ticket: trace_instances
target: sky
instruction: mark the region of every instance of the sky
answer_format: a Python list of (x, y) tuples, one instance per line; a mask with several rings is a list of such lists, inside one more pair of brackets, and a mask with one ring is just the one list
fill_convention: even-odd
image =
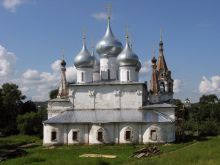
[(106, 18), (106, 8), (107, 4), (111, 4), (112, 8), (112, 15), (111, 26), (114, 34), (124, 45), (125, 41), (125, 32), (127, 27), (133, 47), (133, 51), (138, 55), (142, 63), (142, 67), (140, 77), (141, 81), (150, 81), (151, 71), (150, 60), (152, 56), (152, 49), (156, 48), (156, 57), (158, 54), (158, 45), (160, 37), (160, 29), (162, 29), (162, 34), (164, 45), (164, 54), (168, 67), (172, 72), (172, 76), (174, 80), (174, 97), (183, 100), (188, 97), (192, 102), (198, 101), (200, 96), (204, 94), (215, 94), (220, 97), (220, 72), (219, 68), (220, 58), (220, 1), (218, 0), (153, 0), (113, 0), (111, 1), (99, 0), (14, 0), (0, 0), (0, 84), (10, 82), (18, 84), (20, 89), (28, 98), (37, 101), (47, 100), (49, 91), (58, 87), (60, 79), (60, 69), (59, 64), (61, 57), (61, 49), (64, 48), (64, 54), (67, 64), (67, 80), (72, 82), (75, 78), (75, 69), (73, 66), (74, 57), (78, 54), (82, 46), (82, 32), (86, 32), (86, 42), (89, 49), (101, 39), (105, 32), (107, 23)]

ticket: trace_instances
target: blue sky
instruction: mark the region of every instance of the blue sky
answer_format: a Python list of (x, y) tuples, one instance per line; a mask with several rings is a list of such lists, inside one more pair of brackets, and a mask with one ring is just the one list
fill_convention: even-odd
[[(180, 1), (174, 0), (114, 0), (110, 1), (98, 0), (61, 0), (2, 0), (0, 8), (0, 18), (1, 22), (0, 31), (0, 43), (3, 54), (0, 60), (5, 61), (0, 64), (0, 73), (1, 83), (8, 81), (18, 83), (24, 93), (30, 98), (37, 100), (46, 99), (48, 91), (58, 85), (59, 81), (59, 69), (58, 60), (61, 56), (61, 48), (65, 48), (65, 57), (70, 71), (73, 64), (74, 56), (80, 51), (82, 44), (82, 29), (86, 29), (87, 39), (87, 46), (91, 49), (91, 40), (96, 44), (104, 34), (106, 29), (106, 20), (97, 17), (106, 11), (106, 4), (112, 3), (112, 28), (115, 36), (124, 44), (125, 27), (128, 26), (133, 44), (133, 50), (139, 57), (143, 63), (151, 58), (152, 52), (152, 47), (155, 47), (157, 53), (160, 31), (161, 27), (163, 30), (163, 37), (165, 53), (165, 57), (169, 68), (172, 72), (173, 77), (176, 81), (176, 89), (175, 97), (182, 99), (188, 97), (193, 101), (197, 101), (202, 94), (207, 94), (214, 93), (219, 95), (220, 91), (220, 75), (219, 71), (220, 51), (220, 1), (216, 0), (184, 0)], [(141, 80), (149, 80), (151, 72), (147, 72), (145, 77)], [(1, 74), (1, 69), (7, 68), (4, 73)], [(75, 76), (72, 72), (68, 76)], [(5, 67), (8, 61), (9, 65)]]

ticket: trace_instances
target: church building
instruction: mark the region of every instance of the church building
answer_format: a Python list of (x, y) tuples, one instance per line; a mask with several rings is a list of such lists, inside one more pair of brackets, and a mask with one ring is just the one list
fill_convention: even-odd
[[(63, 58), (61, 62), (61, 80), (58, 93), (57, 98), (48, 101), (48, 119), (43, 122), (43, 145), (70, 144), (103, 144), (110, 143), (114, 144), (133, 143), (146, 143), (175, 142), (175, 106), (171, 104), (173, 97), (173, 80), (171, 76), (171, 72), (167, 66), (164, 55), (162, 36), (160, 39), (158, 60), (153, 53), (152, 61), (152, 73), (149, 88), (147, 82), (139, 82), (139, 72), (142, 66), (138, 57), (135, 53), (129, 40), (129, 35), (125, 36), (125, 46), (115, 37), (112, 31), (110, 23), (110, 16), (107, 17), (107, 29), (105, 35), (97, 44), (95, 51), (93, 47), (91, 52), (87, 49), (85, 36), (83, 36), (82, 50), (75, 56), (74, 65), (77, 71), (77, 78), (75, 83), (68, 83), (66, 79), (66, 63)], [(99, 58), (95, 55), (97, 51)]]

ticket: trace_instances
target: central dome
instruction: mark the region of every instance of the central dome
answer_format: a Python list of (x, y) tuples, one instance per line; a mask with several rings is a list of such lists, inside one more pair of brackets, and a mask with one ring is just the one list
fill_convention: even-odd
[(96, 48), (97, 53), (101, 56), (99, 57), (117, 57), (120, 52), (122, 51), (123, 47), (121, 42), (116, 39), (111, 29), (110, 24), (110, 17), (108, 17), (108, 24), (106, 32), (103, 38), (97, 43)]

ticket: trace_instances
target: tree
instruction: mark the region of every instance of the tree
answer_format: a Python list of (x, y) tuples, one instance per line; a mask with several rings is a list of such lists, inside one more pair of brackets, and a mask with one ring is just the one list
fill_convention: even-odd
[(52, 99), (53, 99), (57, 97), (58, 93), (58, 89), (53, 89), (55, 90), (51, 90), (49, 94), (51, 100)]
[(204, 104), (210, 103), (214, 103), (218, 102), (218, 97), (216, 95), (212, 94), (210, 95), (202, 95), (204, 96), (200, 97), (200, 99), (199, 103)]
[(41, 118), (40, 113), (34, 112), (29, 112), (22, 115), (18, 115), (17, 117), (17, 121), (18, 125), (17, 126), (20, 133), (23, 134), (31, 135), (35, 135), (39, 134), (39, 133), (42, 129), (41, 130), (42, 125), (42, 121)]
[(35, 104), (35, 103), (30, 100), (26, 101), (25, 103), (21, 104), (20, 103), (19, 110), (19, 114), (24, 114), (28, 112), (37, 112), (37, 108)]
[(6, 83), (2, 85), (0, 96), (1, 103), (0, 107), (1, 105), (0, 125), (0, 131), (6, 134), (12, 134), (17, 133), (16, 120), (16, 118), (19, 112), (18, 111), (19, 108), (18, 107), (24, 102), (22, 102), (25, 98), (25, 97), (19, 89), (17, 85), (12, 83)]

